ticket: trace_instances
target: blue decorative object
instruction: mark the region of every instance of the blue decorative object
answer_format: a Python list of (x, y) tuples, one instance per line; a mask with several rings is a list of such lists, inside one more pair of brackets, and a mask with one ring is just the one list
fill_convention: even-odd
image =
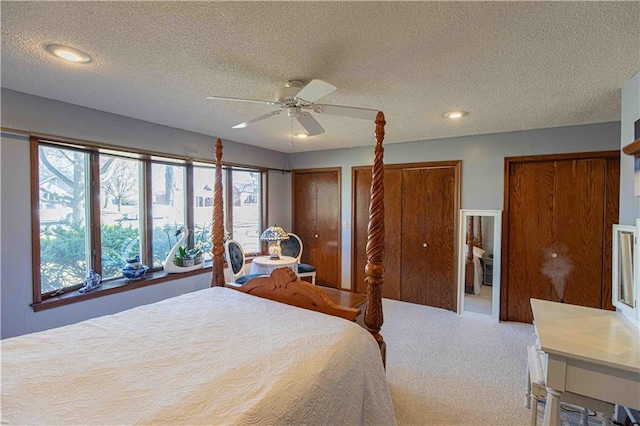
[(130, 281), (142, 279), (145, 274), (150, 267), (146, 265), (141, 265), (137, 268), (128, 268), (128, 264), (126, 268), (122, 268), (122, 273), (125, 278)]
[(101, 277), (99, 274), (95, 273), (93, 269), (91, 269), (86, 278), (83, 287), (79, 289), (79, 293), (85, 293), (95, 289), (101, 287)]
[(140, 268), (141, 267), (140, 258), (137, 254), (134, 258), (126, 259), (126, 265), (124, 269), (129, 270), (135, 270)]

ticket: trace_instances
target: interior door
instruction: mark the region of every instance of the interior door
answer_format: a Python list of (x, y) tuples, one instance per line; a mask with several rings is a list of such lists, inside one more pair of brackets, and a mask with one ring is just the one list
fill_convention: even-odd
[(531, 322), (533, 318), (530, 306), (530, 298), (558, 301), (584, 306), (611, 309), (611, 228), (618, 215), (619, 181), (619, 153), (615, 152), (585, 153), (507, 159), (505, 193), (505, 212), (503, 249), (506, 257), (503, 267), (504, 284), (501, 289), (501, 320)]
[(401, 300), (452, 310), (456, 310), (455, 251), (455, 177), (453, 168), (430, 168), (426, 169), (403, 169), (402, 178), (403, 197), (402, 202), (402, 252), (401, 257), (402, 269)]
[(316, 270), (316, 284), (336, 288), (340, 287), (341, 277), (340, 260), (341, 256), (340, 199), (340, 169), (314, 169), (310, 170), (296, 170), (292, 171), (293, 216), (292, 225), (295, 233), (300, 237), (303, 244), (303, 250), (301, 262), (313, 265)]
[(509, 169), (509, 206), (508, 225), (509, 231), (508, 254), (508, 267), (506, 277), (509, 288), (508, 294), (507, 317), (510, 321), (531, 322), (532, 316), (529, 301), (530, 297), (546, 300), (553, 300), (553, 287), (549, 279), (541, 274), (540, 268), (544, 261), (545, 249), (551, 246), (553, 239), (553, 213), (555, 178), (555, 167), (553, 162), (515, 163)]
[(316, 269), (316, 284), (339, 288), (341, 281), (341, 275), (340, 261), (341, 257), (340, 236), (341, 231), (340, 224), (340, 199), (339, 176), (338, 172), (323, 172), (316, 175), (316, 233), (314, 237), (315, 242), (312, 263)]

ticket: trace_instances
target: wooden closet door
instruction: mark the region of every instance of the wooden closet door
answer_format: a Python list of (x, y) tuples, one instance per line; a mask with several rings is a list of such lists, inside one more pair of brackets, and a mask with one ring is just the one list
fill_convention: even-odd
[[(605, 193), (605, 159), (586, 159), (585, 160), (563, 161), (556, 162), (556, 184), (555, 227), (554, 231), (556, 244), (562, 249), (566, 248), (568, 264), (572, 269), (566, 277), (562, 299), (567, 303), (597, 308), (602, 307), (603, 261), (604, 209)], [(554, 286), (559, 284), (552, 281)]]
[(407, 169), (402, 172), (402, 242), (401, 263), (402, 267), (401, 290), (401, 300), (452, 310), (456, 310), (455, 249), (455, 227), (456, 205), (454, 196), (455, 192), (455, 172), (453, 168), (431, 168), (427, 169)]
[[(459, 200), (459, 177), (461, 161), (446, 162), (386, 165), (384, 178), (385, 192), (385, 218), (384, 222), (385, 242), (383, 265), (384, 269), (383, 297), (456, 310), (457, 281), (456, 276), (456, 229)], [(370, 195), (371, 173), (370, 167), (353, 167), (353, 209), (352, 280), (355, 291), (362, 293), (366, 292), (365, 275), (368, 212)]]
[(550, 247), (553, 237), (553, 216), (555, 177), (555, 167), (553, 162), (511, 164), (509, 172), (509, 214), (507, 220), (509, 232), (507, 275), (503, 274), (504, 280), (508, 285), (507, 317), (509, 321), (532, 322), (532, 315), (528, 298), (536, 298), (546, 300), (553, 300), (553, 287), (549, 279), (542, 275), (540, 270), (545, 258), (545, 250)]
[(313, 265), (316, 270), (316, 284), (338, 288), (341, 281), (340, 248), (340, 169), (320, 169), (318, 170), (294, 170), (292, 174), (293, 212), (292, 226), (294, 231), (301, 239), (303, 243), (303, 251), (301, 262)]
[(315, 238), (315, 231), (317, 226), (316, 203), (317, 196), (316, 193), (315, 174), (309, 173), (294, 173), (294, 186), (292, 190), (294, 198), (294, 202), (293, 206), (294, 210), (292, 221), (293, 232), (299, 236), (303, 244), (303, 250), (301, 262), (311, 264), (310, 260), (316, 251)]
[(528, 322), (533, 320), (529, 299), (533, 298), (563, 302), (584, 306), (611, 309), (611, 226), (618, 218), (619, 178), (619, 157), (617, 152), (605, 152), (533, 157), (507, 159), (507, 180), (505, 202), (506, 215), (503, 246), (504, 259), (501, 304), (501, 320)]
[(316, 183), (317, 204), (316, 211), (316, 233), (313, 237), (315, 241), (311, 264), (316, 267), (316, 284), (339, 288), (341, 281), (340, 255), (341, 251), (340, 242), (340, 200), (339, 177), (338, 173), (332, 172), (326, 172), (317, 174)]

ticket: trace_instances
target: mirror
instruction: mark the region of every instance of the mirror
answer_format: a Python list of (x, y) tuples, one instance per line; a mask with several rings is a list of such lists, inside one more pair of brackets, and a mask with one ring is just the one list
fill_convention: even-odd
[(634, 243), (636, 228), (633, 226), (613, 225), (612, 270), (612, 283), (613, 305), (626, 314), (632, 313), (635, 307), (634, 270)]
[(500, 298), (500, 265), (502, 214), (501, 210), (479, 210), (461, 209), (460, 214), (459, 234), (458, 281), (458, 314), (486, 320), (499, 321)]

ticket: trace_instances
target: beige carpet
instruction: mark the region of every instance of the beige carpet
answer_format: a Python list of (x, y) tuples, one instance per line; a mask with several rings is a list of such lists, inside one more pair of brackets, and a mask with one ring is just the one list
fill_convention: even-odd
[[(384, 306), (384, 324), (381, 332), (387, 344), (387, 374), (395, 409), (398, 425), (476, 425), (499, 426), (529, 425), (530, 411), (523, 406), (526, 368), (526, 346), (534, 342), (532, 325), (519, 323), (502, 323), (498, 324), (461, 317), (450, 311), (386, 299), (382, 302)], [(579, 416), (568, 412), (562, 412), (562, 425), (579, 425)], [(600, 425), (599, 419), (591, 417), (588, 425)], [(539, 424), (542, 424), (543, 404), (539, 404)]]

